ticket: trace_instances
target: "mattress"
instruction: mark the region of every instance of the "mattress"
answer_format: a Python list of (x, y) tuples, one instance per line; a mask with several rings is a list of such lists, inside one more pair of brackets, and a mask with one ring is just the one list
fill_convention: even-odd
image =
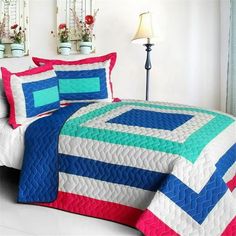
[(6, 118), (0, 118), (0, 166), (5, 166), (17, 169), (21, 169), (23, 159), (24, 149), (24, 135), (26, 130), (30, 123), (28, 123), (16, 129), (12, 129), (12, 128), (8, 123), (8, 119)]

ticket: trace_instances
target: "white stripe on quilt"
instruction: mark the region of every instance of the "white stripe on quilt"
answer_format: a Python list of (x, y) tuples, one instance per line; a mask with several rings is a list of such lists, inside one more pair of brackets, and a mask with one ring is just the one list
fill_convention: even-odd
[[(160, 192), (157, 192), (150, 205), (148, 206), (148, 210), (149, 210), (172, 229), (179, 234), (183, 236), (192, 235), (195, 230), (199, 228), (199, 226), (197, 222), (193, 220), (190, 216), (177, 205), (172, 201), (164, 194)], [(199, 235), (203, 236), (203, 230), (200, 230)]]
[(59, 153), (65, 154), (67, 155), (78, 156), (107, 163), (133, 167), (139, 168), (147, 170), (160, 172), (165, 173), (169, 173), (172, 171), (175, 160), (179, 158), (179, 156), (162, 152), (157, 152), (141, 148), (131, 147), (92, 140), (75, 137), (60, 135), (59, 142)]
[(146, 104), (158, 105), (169, 106), (179, 107), (186, 108), (193, 108), (193, 106), (189, 106), (185, 104), (179, 104), (175, 103), (175, 104), (169, 102), (153, 101), (149, 101), (134, 99), (125, 99), (121, 101), (124, 102), (136, 102)]
[[(217, 204), (212, 210), (203, 223), (202, 226), (206, 228), (206, 233), (208, 233), (208, 235), (213, 235), (210, 233), (214, 233), (215, 235), (219, 235), (224, 231), (227, 226), (232, 220), (236, 215), (236, 203), (234, 206), (233, 204), (235, 201), (234, 196), (233, 196), (231, 191), (227, 189), (227, 191), (223, 197), (219, 200)], [(216, 226), (211, 230), (208, 227), (212, 225)]]
[[(201, 107), (194, 106), (190, 106), (185, 104), (180, 104), (167, 102), (153, 101), (148, 101), (133, 99), (125, 99), (121, 101), (124, 102), (137, 102), (147, 104), (160, 105), (167, 106), (187, 108), (191, 108), (191, 109), (193, 108), (203, 110), (203, 108)], [(235, 117), (227, 113), (222, 112), (218, 110), (208, 109), (204, 108), (204, 112), (205, 111), (214, 112), (218, 114), (223, 114), (221, 115), (227, 116), (231, 118), (235, 119)]]
[(76, 194), (105, 201), (112, 202), (132, 207), (145, 210), (148, 206), (156, 193), (149, 191), (123, 185), (111, 183), (90, 178), (79, 176), (64, 173), (60, 172), (59, 175), (59, 191)]
[[(232, 136), (234, 133), (231, 125), (227, 128), (211, 142), (207, 145), (194, 165), (186, 159), (179, 156), (166, 153), (128, 146), (119, 145), (87, 139), (81, 139), (83, 138), (60, 135), (59, 148), (59, 152), (67, 155), (78, 156), (95, 160), (104, 161), (102, 162), (134, 167), (165, 173), (171, 173), (196, 192), (199, 193), (209, 180), (216, 169), (215, 165), (228, 149), (234, 144)], [(225, 143), (221, 141), (225, 139)]]
[[(199, 193), (209, 180), (212, 175), (216, 169), (215, 165), (224, 154), (232, 147), (235, 142), (235, 138), (234, 127), (236, 127), (236, 123), (233, 123), (212, 140), (203, 150), (194, 165), (188, 162), (188, 165), (184, 164), (187, 162), (184, 158), (181, 158), (180, 162), (176, 162), (172, 173), (183, 182), (196, 192)], [(182, 172), (178, 167), (178, 165), (184, 170)]]
[[(172, 141), (182, 143), (192, 134), (210, 121), (215, 116), (202, 113), (192, 111), (172, 110), (166, 110), (155, 108), (149, 108), (140, 106), (128, 105), (124, 106), (120, 107), (113, 111), (108, 112), (104, 115), (100, 117), (96, 117), (96, 118), (85, 123), (81, 126), (96, 128), (105, 129), (142, 135), (154, 137), (161, 138)], [(107, 121), (116, 117), (128, 111), (133, 109), (138, 109), (148, 111), (163, 112), (173, 114), (186, 114), (195, 116), (182, 125), (172, 131), (167, 130), (147, 128), (141, 127), (130, 126), (121, 124), (116, 124), (106, 123)]]
[(99, 109), (108, 105), (108, 103), (98, 102), (100, 103), (93, 103), (87, 106), (83, 107), (78, 110), (71, 116), (69, 118), (67, 121), (77, 118), (78, 118), (86, 114), (88, 114), (88, 113), (97, 109)]
[(232, 181), (232, 179), (236, 174), (236, 161), (228, 170), (225, 174), (223, 178), (225, 182), (226, 183), (230, 181), (231, 179)]
[[(209, 236), (219, 236), (224, 230), (234, 217), (236, 213), (235, 206), (229, 205), (235, 200), (232, 200), (232, 193), (228, 190), (208, 215), (204, 222), (200, 225), (194, 220), (184, 211), (172, 201), (164, 194), (160, 192), (157, 193), (154, 198), (148, 209), (161, 220), (176, 232), (181, 235), (186, 236), (194, 235)], [(220, 219), (224, 218), (224, 220)]]

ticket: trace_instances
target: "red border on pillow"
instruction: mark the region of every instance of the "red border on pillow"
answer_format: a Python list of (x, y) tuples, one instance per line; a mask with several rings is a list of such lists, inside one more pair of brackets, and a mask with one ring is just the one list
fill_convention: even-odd
[(15, 104), (11, 87), (11, 76), (14, 75), (21, 77), (22, 76), (32, 75), (48, 71), (53, 69), (53, 66), (51, 65), (45, 65), (37, 68), (35, 68), (21, 72), (15, 73), (11, 73), (10, 71), (3, 67), (1, 67), (2, 77), (4, 88), (7, 99), (10, 106), (10, 113), (8, 122), (14, 129), (22, 125), (16, 123), (15, 114)]
[(117, 55), (118, 54), (114, 52), (103, 56), (87, 58), (79, 60), (73, 61), (56, 60), (52, 59), (53, 60), (40, 58), (34, 57), (32, 57), (33, 62), (38, 66), (42, 66), (42, 64), (61, 65), (76, 65), (91, 64), (95, 63), (104, 62), (108, 60), (110, 60), (109, 75), (109, 80), (111, 91), (112, 97), (113, 99), (113, 90), (111, 78), (111, 73), (113, 69), (116, 62)]

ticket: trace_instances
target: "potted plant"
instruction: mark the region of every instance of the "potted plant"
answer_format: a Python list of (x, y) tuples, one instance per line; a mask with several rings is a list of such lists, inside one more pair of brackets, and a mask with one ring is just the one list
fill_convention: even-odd
[(60, 24), (58, 28), (58, 34), (60, 43), (59, 44), (59, 53), (62, 55), (70, 55), (71, 50), (70, 33), (70, 32), (66, 24)]
[(21, 29), (23, 28), (17, 24), (14, 25), (10, 27), (13, 31), (13, 36), (12, 34), (11, 38), (13, 41), (12, 45), (11, 43), (11, 48), (12, 56), (15, 57), (20, 57), (24, 56), (24, 45), (25, 31)]
[(92, 44), (93, 39), (95, 36), (93, 32), (95, 23), (96, 17), (98, 10), (96, 10), (94, 14), (95, 15), (86, 15), (84, 21), (80, 20), (79, 19), (74, 10), (73, 12), (74, 18), (78, 32), (79, 38), (80, 40), (79, 45), (79, 49), (81, 54), (89, 54), (92, 52), (93, 46), (93, 42)]
[(4, 56), (5, 46), (6, 45), (2, 44), (2, 39), (4, 38), (5, 34), (5, 16), (2, 21), (1, 23), (0, 21), (0, 58), (3, 58)]

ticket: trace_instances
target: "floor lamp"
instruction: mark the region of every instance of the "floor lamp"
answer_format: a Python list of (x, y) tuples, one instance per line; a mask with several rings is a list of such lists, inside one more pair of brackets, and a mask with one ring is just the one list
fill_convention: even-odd
[(146, 48), (146, 51), (147, 53), (145, 65), (146, 73), (146, 101), (150, 100), (149, 99), (149, 87), (150, 71), (152, 67), (151, 63), (150, 54), (152, 47), (154, 44), (151, 43), (151, 39), (154, 37), (152, 25), (152, 19), (151, 14), (150, 12), (146, 12), (139, 15), (139, 24), (138, 29), (132, 41), (139, 42), (143, 43), (145, 39), (146, 42), (143, 44)]

